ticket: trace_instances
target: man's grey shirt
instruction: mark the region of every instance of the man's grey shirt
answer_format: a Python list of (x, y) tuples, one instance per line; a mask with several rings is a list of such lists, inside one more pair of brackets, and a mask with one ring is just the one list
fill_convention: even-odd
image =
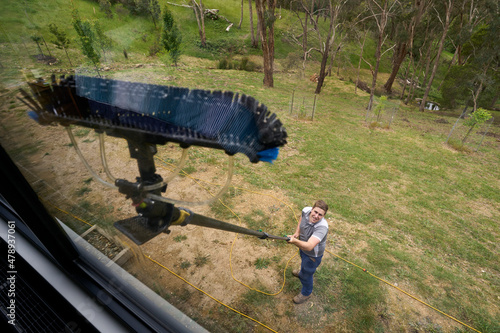
[(302, 241), (308, 241), (310, 237), (314, 237), (320, 240), (320, 243), (316, 245), (312, 251), (307, 251), (301, 250), (306, 254), (311, 257), (319, 257), (323, 255), (326, 247), (326, 242), (328, 230), (328, 224), (324, 217), (316, 223), (310, 223), (310, 214), (312, 210), (312, 207), (305, 207), (302, 211), (300, 226), (300, 234), (299, 239)]

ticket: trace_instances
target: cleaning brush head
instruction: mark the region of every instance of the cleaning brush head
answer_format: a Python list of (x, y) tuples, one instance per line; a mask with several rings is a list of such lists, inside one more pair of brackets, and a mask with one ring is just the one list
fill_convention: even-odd
[(242, 152), (254, 163), (260, 161), (271, 162), (278, 157), (277, 147), (286, 144), (287, 133), (280, 120), (263, 105), (250, 96), (231, 92), (213, 91), (124, 81), (84, 76), (71, 76), (58, 79), (51, 77), (51, 84), (39, 81), (29, 83), (35, 97), (41, 106), (34, 110), (41, 124), (56, 122), (66, 125), (73, 123), (106, 131), (108, 135), (124, 137), (133, 132), (140, 133), (143, 139), (152, 144), (164, 144), (168, 142), (177, 142), (184, 147), (194, 145), (220, 149), (231, 155)]

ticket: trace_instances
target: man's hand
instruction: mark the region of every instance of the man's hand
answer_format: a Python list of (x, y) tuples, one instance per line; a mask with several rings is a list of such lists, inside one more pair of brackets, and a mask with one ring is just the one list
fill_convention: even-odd
[(315, 237), (310, 237), (308, 241), (302, 241), (297, 238), (294, 233), (294, 235), (289, 235), (287, 236), (291, 239), (287, 241), (288, 243), (296, 245), (299, 249), (307, 251), (312, 251), (316, 245), (320, 243), (319, 239)]

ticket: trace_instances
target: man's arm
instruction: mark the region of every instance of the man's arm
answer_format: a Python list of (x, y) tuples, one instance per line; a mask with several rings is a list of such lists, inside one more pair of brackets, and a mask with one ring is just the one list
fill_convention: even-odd
[(316, 245), (320, 244), (320, 239), (314, 236), (311, 236), (308, 241), (302, 241), (297, 238), (293, 235), (289, 235), (290, 239), (288, 242), (295, 245), (300, 249), (306, 251), (312, 251)]

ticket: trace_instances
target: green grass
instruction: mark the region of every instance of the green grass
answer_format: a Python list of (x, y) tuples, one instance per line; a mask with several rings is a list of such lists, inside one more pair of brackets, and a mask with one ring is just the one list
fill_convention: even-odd
[(176, 242), (181, 242), (187, 239), (187, 236), (185, 235), (179, 235), (175, 237), (172, 239)]
[(208, 255), (203, 255), (199, 254), (201, 255), (196, 256), (194, 262), (195, 266), (200, 267), (201, 267), (209, 263), (210, 261), (210, 259)]
[(256, 269), (263, 269), (268, 268), (271, 262), (270, 259), (266, 258), (257, 258), (254, 262)]

